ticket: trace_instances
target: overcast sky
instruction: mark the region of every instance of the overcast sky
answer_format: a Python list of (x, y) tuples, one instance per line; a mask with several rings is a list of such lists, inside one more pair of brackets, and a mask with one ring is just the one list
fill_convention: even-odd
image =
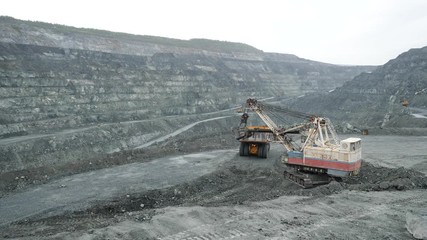
[(410, 49), (427, 46), (427, 0), (274, 0), (138, 0), (123, 0), (119, 1), (83, 0), (64, 1), (56, 0), (1, 0), (0, 14), (24, 20), (32, 20), (80, 27), (100, 29), (144, 35), (151, 35), (181, 39), (202, 38), (245, 43), (267, 52), (289, 53), (304, 58), (325, 62), (339, 64), (380, 65)]

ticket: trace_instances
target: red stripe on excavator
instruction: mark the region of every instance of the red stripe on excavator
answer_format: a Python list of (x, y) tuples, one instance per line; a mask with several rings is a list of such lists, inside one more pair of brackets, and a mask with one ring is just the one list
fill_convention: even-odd
[(328, 169), (332, 169), (346, 171), (353, 171), (359, 169), (361, 166), (361, 160), (359, 160), (355, 162), (350, 163), (346, 162), (332, 161), (321, 160), (319, 159), (305, 158), (305, 162), (304, 163), (302, 158), (288, 158), (288, 164), (302, 165), (305, 166), (321, 168)]

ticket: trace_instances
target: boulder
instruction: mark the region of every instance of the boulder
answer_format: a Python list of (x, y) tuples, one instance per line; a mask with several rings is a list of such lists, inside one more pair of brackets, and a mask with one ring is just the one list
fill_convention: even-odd
[(408, 213), (406, 215), (406, 226), (407, 230), (411, 233), (414, 238), (419, 239), (427, 239), (427, 212), (422, 214)]

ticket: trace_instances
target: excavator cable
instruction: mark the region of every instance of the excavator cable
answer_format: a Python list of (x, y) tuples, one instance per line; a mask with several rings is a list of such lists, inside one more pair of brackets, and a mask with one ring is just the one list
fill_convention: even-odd
[(258, 103), (259, 108), (263, 110), (268, 110), (272, 112), (279, 112), (287, 114), (294, 117), (305, 119), (309, 119), (314, 116), (313, 114), (309, 114), (301, 112), (287, 108), (281, 107), (266, 103)]
[(270, 115), (276, 119), (280, 121), (279, 122), (283, 123), (287, 125), (291, 125), (290, 124), (286, 118), (286, 117), (281, 114), (280, 113), (269, 110), (263, 110), (269, 115)]

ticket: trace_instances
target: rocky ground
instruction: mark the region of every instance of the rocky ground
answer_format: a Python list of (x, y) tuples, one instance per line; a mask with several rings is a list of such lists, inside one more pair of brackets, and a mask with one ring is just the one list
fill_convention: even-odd
[[(36, 239), (240, 239), (411, 239), (413, 233), (423, 231), (417, 228), (422, 222), (418, 220), (425, 210), (427, 193), (427, 179), (424, 174), (427, 170), (424, 148), (427, 137), (363, 136), (364, 148), (364, 162), (359, 176), (310, 189), (302, 189), (283, 178), (283, 167), (280, 162), (281, 146), (273, 146), (268, 160), (238, 156), (236, 143), (231, 140), (233, 136), (224, 134), (217, 142), (211, 142), (212, 138), (188, 138), (178, 135), (152, 148), (160, 152), (168, 146), (179, 146), (167, 153), (171, 157), (155, 158), (144, 158), (134, 153), (134, 163), (75, 174), (39, 185), (29, 185), (0, 197), (1, 229), (2, 238)], [(225, 149), (206, 152), (210, 147)]]

